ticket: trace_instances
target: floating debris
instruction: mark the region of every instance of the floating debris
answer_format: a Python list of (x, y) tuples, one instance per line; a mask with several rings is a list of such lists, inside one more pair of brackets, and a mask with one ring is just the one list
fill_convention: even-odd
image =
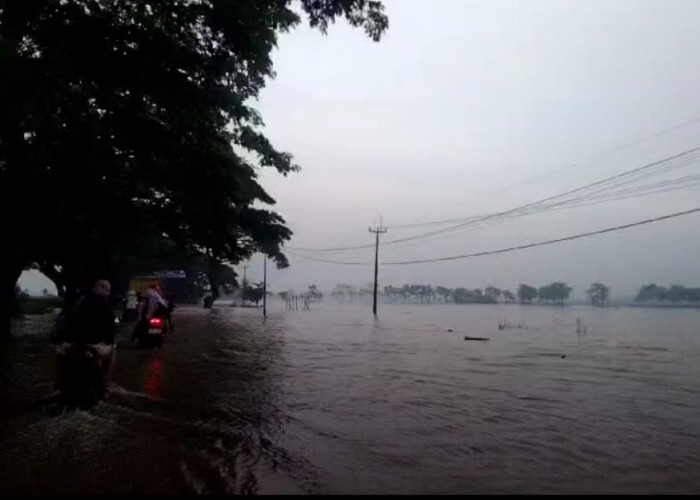
[(503, 321), (498, 323), (498, 331), (513, 329), (523, 330), (530, 331), (540, 331), (540, 328), (534, 328), (521, 324), (523, 323), (511, 324), (505, 317)]
[(465, 336), (464, 339), (466, 341), (487, 341), (491, 340), (489, 338), (481, 337), (475, 337)]

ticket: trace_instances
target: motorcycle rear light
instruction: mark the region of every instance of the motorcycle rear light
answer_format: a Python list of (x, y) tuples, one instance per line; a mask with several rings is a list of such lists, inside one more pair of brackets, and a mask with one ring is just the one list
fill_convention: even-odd
[(151, 318), (149, 321), (149, 325), (154, 326), (162, 326), (163, 322), (162, 319), (158, 318)]

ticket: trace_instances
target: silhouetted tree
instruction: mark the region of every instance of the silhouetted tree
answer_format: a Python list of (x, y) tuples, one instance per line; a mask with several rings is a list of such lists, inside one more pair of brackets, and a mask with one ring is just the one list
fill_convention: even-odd
[(586, 292), (589, 297), (593, 306), (604, 306), (608, 298), (610, 289), (605, 285), (601, 283), (597, 282), (592, 284), (590, 288)]
[(455, 289), (454, 294), (454, 300), (457, 304), (470, 302), (469, 301), (472, 295), (468, 289), (460, 287)]
[[(94, 278), (116, 276), (115, 247), (148, 223), (185, 249), (205, 256), (214, 270), (220, 263), (236, 263), (261, 251), (282, 267), (288, 264), (280, 246), (292, 236), (281, 216), (265, 207), (275, 203), (258, 182), (258, 167), (272, 167), (284, 175), (297, 170), (289, 154), (276, 150), (260, 130), (262, 118), (251, 106), (273, 72), (271, 55), (279, 33), (291, 30), (301, 21), (300, 12), (323, 33), (336, 18), (345, 18), (377, 41), (389, 25), (380, 2), (365, 0), (223, 0), (194, 1), (3, 0), (0, 7), (0, 225), (7, 236), (0, 247), (0, 335), (9, 335), (9, 313), (16, 282), (24, 267), (36, 261), (58, 269), (67, 291), (87, 286)], [(32, 200), (19, 208), (16, 199)]]
[(555, 282), (546, 286), (540, 287), (538, 291), (538, 297), (540, 301), (553, 302), (562, 305), (569, 298), (572, 288), (565, 283), (561, 282)]
[(686, 303), (691, 304), (700, 302), (700, 288), (692, 288), (676, 284), (667, 288), (653, 284), (649, 284), (641, 287), (636, 296), (635, 302), (647, 303), (651, 302), (658, 303), (670, 302), (671, 304)]
[(465, 288), (457, 288), (454, 293), (454, 299), (455, 303), (474, 303), (481, 304), (496, 303), (496, 300), (492, 296), (484, 295), (481, 289), (470, 290)]
[(491, 297), (494, 301), (498, 301), (502, 294), (502, 291), (498, 288), (492, 286), (488, 286), (484, 291), (485, 296)]
[(448, 302), (452, 299), (453, 299), (454, 290), (444, 287), (440, 286), (436, 286), (436, 293), (438, 297), (442, 297), (443, 302), (447, 303)]
[(233, 268), (214, 259), (208, 259), (204, 258), (197, 262), (206, 269), (206, 272), (200, 271), (206, 277), (205, 282), (210, 292), (208, 296), (204, 298), (204, 308), (212, 308), (214, 301), (218, 299), (220, 295), (219, 289), (226, 284), (236, 288), (238, 284), (236, 279), (237, 275)]
[(684, 287), (684, 300), (693, 303), (700, 302), (700, 288), (690, 288)]
[(372, 296), (373, 292), (373, 283), (369, 283), (364, 286), (360, 288), (358, 293), (360, 297)]
[(331, 293), (331, 295), (341, 302), (344, 302), (346, 298), (347, 298), (353, 301), (357, 298), (358, 294), (357, 288), (351, 285), (347, 284), (338, 284)]
[(668, 290), (666, 296), (668, 301), (675, 303), (681, 302), (686, 300), (686, 287), (679, 285), (672, 285)]
[(256, 306), (264, 296), (263, 283), (259, 282), (251, 285), (246, 284), (243, 290), (243, 300), (255, 303)]
[(517, 295), (521, 303), (531, 303), (538, 295), (538, 291), (535, 287), (525, 284), (520, 284), (518, 288)]
[(320, 300), (323, 298), (323, 294), (318, 288), (316, 285), (310, 285), (308, 288), (307, 295), (312, 299), (316, 300)]
[(640, 302), (663, 302), (667, 299), (667, 294), (666, 289), (655, 284), (649, 284), (641, 287), (636, 296), (635, 301)]

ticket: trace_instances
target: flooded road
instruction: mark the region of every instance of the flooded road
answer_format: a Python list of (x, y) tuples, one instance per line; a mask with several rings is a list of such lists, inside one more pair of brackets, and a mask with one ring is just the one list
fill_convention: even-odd
[[(313, 304), (310, 311), (287, 311), (275, 301), (265, 322), (258, 310), (220, 306), (212, 310), (182, 307), (176, 311), (174, 336), (159, 350), (137, 350), (129, 347), (128, 332), (120, 336), (114, 382), (107, 399), (91, 411), (58, 412), (50, 403), (40, 404), (52, 391), (52, 350), (40, 320), (19, 327), (21, 335), (1, 359), (6, 404), (0, 420), (0, 493), (425, 493), (700, 493), (700, 311), (688, 310), (561, 308), (506, 306), (382, 306), (379, 320), (373, 321), (368, 306)], [(489, 342), (465, 342), (464, 336), (489, 337)], [(499, 330), (498, 323), (509, 322), (514, 328)], [(576, 330), (579, 317), (586, 333)]]

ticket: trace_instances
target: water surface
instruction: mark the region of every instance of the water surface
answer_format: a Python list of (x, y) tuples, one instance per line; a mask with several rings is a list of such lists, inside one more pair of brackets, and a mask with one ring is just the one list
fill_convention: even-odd
[[(313, 304), (310, 311), (287, 311), (275, 301), (265, 322), (259, 310), (221, 306), (210, 311), (197, 308), (177, 309), (175, 336), (161, 349), (146, 352), (129, 348), (127, 335), (121, 338), (113, 387), (107, 400), (92, 411), (56, 414), (51, 405), (22, 407), (51, 393), (51, 349), (38, 322), (19, 329), (26, 333), (2, 356), (13, 407), (24, 409), (6, 413), (0, 424), (0, 492), (243, 493), (700, 493), (700, 312), (692, 310), (612, 309), (470, 305), (380, 306), (380, 319), (373, 320), (369, 306)], [(464, 336), (489, 337), (489, 342), (465, 342)], [(587, 332), (576, 332), (579, 317)], [(498, 330), (505, 320), (515, 328)]]

